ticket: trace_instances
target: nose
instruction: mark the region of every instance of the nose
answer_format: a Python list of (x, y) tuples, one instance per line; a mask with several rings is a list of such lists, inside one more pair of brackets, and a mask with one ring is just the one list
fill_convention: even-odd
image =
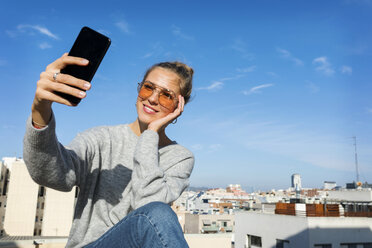
[(159, 93), (158, 89), (154, 89), (153, 93), (151, 95), (148, 99), (148, 100), (151, 104), (156, 105), (158, 104), (159, 94)]

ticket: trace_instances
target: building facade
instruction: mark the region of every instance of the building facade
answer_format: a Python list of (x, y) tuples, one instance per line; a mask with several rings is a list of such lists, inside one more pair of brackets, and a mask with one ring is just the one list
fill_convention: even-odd
[(76, 194), (75, 189), (70, 192), (60, 192), (46, 187), (40, 186), (33, 181), (30, 176), (23, 160), (16, 158), (4, 158), (0, 163), (1, 170), (0, 183), (0, 217), (1, 221), (0, 226), (0, 236), (68, 236), (72, 224), (74, 209), (74, 205)]
[(277, 209), (276, 213), (281, 214), (270, 214), (263, 212), (247, 212), (237, 213), (235, 217), (235, 248), (253, 248), (257, 247), (270, 248), (295, 248), (299, 247), (304, 248), (372, 248), (372, 218), (366, 217), (340, 217), (340, 212), (332, 204), (332, 208), (325, 208), (324, 205), (320, 206), (306, 206), (306, 204), (298, 204), (299, 206), (288, 204), (288, 208)]

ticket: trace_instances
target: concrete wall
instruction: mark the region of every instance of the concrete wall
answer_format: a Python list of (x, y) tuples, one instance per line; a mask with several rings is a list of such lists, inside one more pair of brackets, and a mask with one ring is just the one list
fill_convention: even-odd
[(370, 190), (364, 189), (362, 190), (348, 190), (332, 191), (328, 191), (328, 198), (331, 199), (336, 199), (348, 201), (358, 201), (371, 202), (372, 200), (372, 191)]
[(197, 215), (186, 213), (185, 216), (184, 229), (184, 233), (192, 233), (196, 234), (199, 233), (199, 215)]
[(331, 244), (333, 248), (340, 248), (342, 243), (372, 243), (372, 219), (365, 217), (360, 218), (352, 217), (304, 217), (247, 212), (236, 214), (235, 239), (236, 248), (243, 248), (246, 242), (247, 234), (262, 237), (262, 248), (275, 248), (277, 239), (289, 241), (290, 247), (313, 248), (315, 244)]
[(355, 217), (343, 217), (339, 218), (335, 217), (318, 217), (316, 218), (308, 218), (309, 236), (310, 243), (310, 247), (314, 247), (314, 244), (332, 244), (332, 247), (340, 247), (340, 243), (372, 243), (372, 218), (362, 217), (363, 218)]
[[(250, 212), (246, 212), (242, 213), (237, 213), (235, 217), (235, 248), (245, 248), (247, 234), (262, 237), (262, 248), (272, 248), (276, 246), (276, 239), (286, 240), (290, 239), (291, 247), (309, 248), (308, 234), (307, 229), (307, 223), (306, 218), (304, 218), (293, 216), (279, 215)], [(296, 234), (298, 236), (291, 237)]]
[(62, 192), (47, 188), (46, 192), (45, 203), (44, 215), (42, 229), (42, 236), (68, 236), (69, 234), (73, 219), (74, 210), (75, 188), (70, 192)]
[(185, 238), (190, 248), (231, 248), (231, 242), (233, 234), (187, 234), (186, 233)]
[(10, 174), (6, 204), (4, 226), (5, 233), (12, 236), (22, 235), (23, 236), (27, 235), (32, 236), (34, 231), (36, 208), (37, 204), (38, 186), (31, 178), (23, 161), (24, 160), (18, 160), (9, 165)]

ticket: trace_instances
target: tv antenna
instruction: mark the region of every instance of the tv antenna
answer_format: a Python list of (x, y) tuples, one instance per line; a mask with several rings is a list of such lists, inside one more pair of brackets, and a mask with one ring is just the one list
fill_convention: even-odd
[(356, 183), (360, 182), (359, 181), (359, 173), (358, 164), (357, 151), (357, 147), (356, 136), (351, 137), (354, 139), (355, 155), (355, 159), (356, 175)]

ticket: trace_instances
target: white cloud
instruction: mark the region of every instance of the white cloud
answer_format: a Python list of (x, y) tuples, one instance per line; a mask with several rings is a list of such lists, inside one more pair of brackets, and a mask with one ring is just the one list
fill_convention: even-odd
[[(37, 25), (21, 24), (17, 26), (17, 30), (21, 31), (19, 32), (24, 32), (30, 30), (35, 30), (42, 34), (43, 34), (51, 38), (58, 40), (59, 38), (59, 37), (51, 32), (51, 31), (44, 27)], [(11, 30), (10, 33), (12, 33)]]
[(192, 144), (190, 148), (194, 151), (199, 151), (204, 150), (206, 152), (215, 152), (220, 150), (223, 146), (220, 144), (212, 144), (208, 145), (198, 144), (194, 144), (193, 146)]
[(244, 96), (245, 95), (248, 95), (256, 93), (260, 93), (261, 91), (259, 90), (266, 88), (271, 87), (274, 85), (272, 84), (263, 84), (261, 85), (260, 85), (253, 87), (249, 90), (247, 91), (243, 91)]
[(206, 87), (201, 87), (197, 89), (199, 90), (207, 90), (209, 91), (218, 90), (222, 88), (224, 83), (219, 81), (215, 81), (217, 82), (214, 82), (210, 85)]
[(252, 53), (249, 53), (246, 47), (246, 43), (240, 39), (235, 39), (233, 43), (230, 47), (233, 50), (237, 52), (244, 58), (250, 59), (250, 61), (254, 57)]
[(308, 88), (309, 88), (311, 93), (315, 93), (319, 92), (320, 88), (315, 84), (312, 82), (308, 81)]
[(222, 78), (218, 80), (212, 82), (209, 86), (205, 87), (202, 87), (196, 89), (198, 90), (205, 90), (214, 91), (219, 90), (223, 88), (224, 82), (229, 81), (237, 80), (238, 79), (244, 76), (245, 75), (239, 74), (234, 76)]
[(267, 72), (267, 74), (273, 77), (279, 77), (279, 75), (277, 73), (273, 72)]
[(277, 48), (277, 50), (281, 55), (282, 57), (290, 60), (296, 64), (296, 65), (300, 65), (299, 66), (304, 64), (303, 61), (295, 57), (287, 50), (279, 48)]
[(315, 64), (318, 66), (315, 69), (320, 72), (327, 76), (331, 76), (335, 73), (334, 69), (333, 69), (331, 64), (328, 62), (328, 58), (324, 56), (316, 58), (313, 60), (313, 64)]
[(171, 27), (173, 35), (174, 35), (180, 38), (187, 40), (194, 40), (194, 37), (193, 37), (182, 32), (180, 28), (174, 25), (171, 26)]
[(103, 29), (98, 29), (97, 31), (102, 34), (108, 36), (112, 33), (111, 32)]
[(141, 57), (143, 58), (147, 58), (151, 57), (154, 53), (153, 52), (149, 52), (147, 53), (143, 56)]
[(191, 149), (194, 150), (202, 150), (203, 149), (203, 145), (199, 144), (193, 144), (195, 145), (191, 145)]
[(115, 23), (116, 27), (117, 27), (123, 32), (129, 34), (130, 32), (129, 28), (129, 24), (124, 20), (120, 20), (122, 21), (119, 21)]
[(239, 75), (234, 75), (236, 76), (222, 78), (216, 81), (218, 81), (222, 82), (236, 80), (243, 77), (245, 75), (237, 74)]
[(344, 66), (341, 67), (340, 70), (342, 74), (351, 75), (352, 73), (352, 68), (349, 66), (344, 65)]
[(252, 65), (254, 66), (250, 66), (245, 68), (237, 68), (236, 70), (241, 73), (247, 73), (252, 72), (256, 70), (256, 66)]
[(49, 43), (45, 42), (44, 42), (40, 44), (39, 43), (39, 48), (43, 50), (45, 49), (52, 48), (52, 47)]
[(209, 148), (209, 152), (214, 152), (219, 150), (223, 147), (222, 146), (221, 144), (212, 144), (207, 148)]
[(15, 38), (17, 36), (17, 32), (15, 31), (7, 30), (5, 31), (7, 35), (11, 38)]
[(147, 58), (154, 57), (158, 57), (163, 56), (167, 57), (167, 52), (166, 54), (165, 50), (161, 44), (162, 43), (157, 42), (155, 43), (154, 43), (150, 49), (152, 49), (146, 53), (141, 58), (145, 59)]

